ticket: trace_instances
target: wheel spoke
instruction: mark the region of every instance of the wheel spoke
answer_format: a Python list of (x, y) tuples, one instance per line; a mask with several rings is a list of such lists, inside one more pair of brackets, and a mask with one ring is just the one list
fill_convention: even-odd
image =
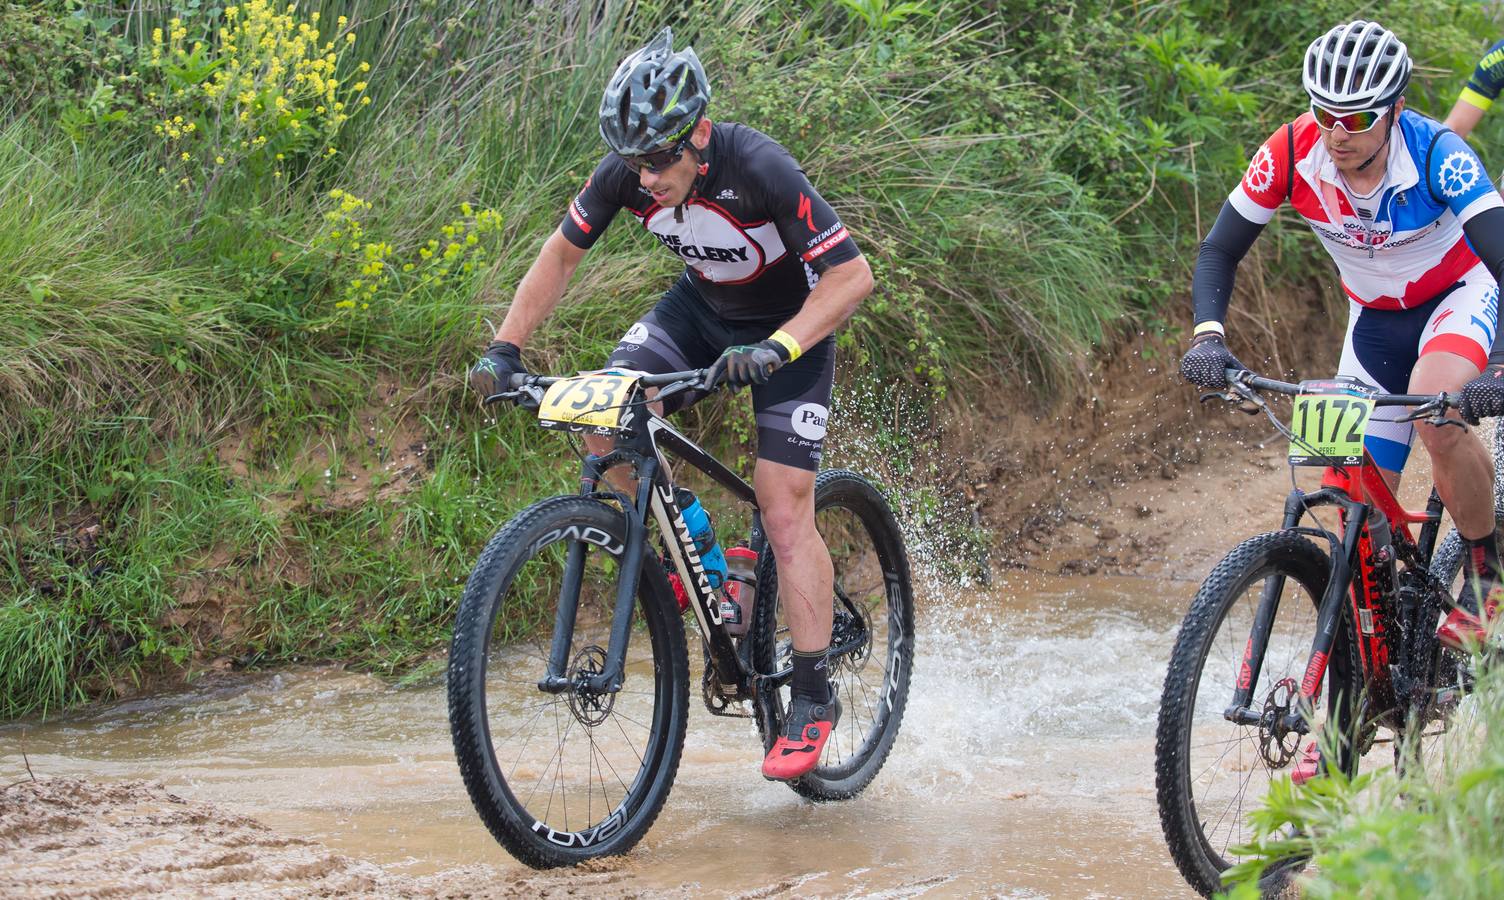
[[(462, 599), (450, 661), (449, 698), (456, 748), (466, 786), (478, 808), (517, 842), (548, 864), (566, 864), (604, 853), (623, 852), (640, 838), (645, 827), (627, 826), (587, 848), (558, 842), (531, 830), (533, 821), (570, 833), (590, 830), (624, 806), (657, 808), (667, 795), (668, 782), (651, 777), (651, 767), (676, 764), (683, 738), (685, 694), (671, 686), (687, 676), (682, 625), (662, 610), (648, 578), (632, 614), (632, 650), (625, 663), (634, 687), (610, 693), (587, 688), (604, 667), (614, 615), (618, 557), (578, 535), (600, 533), (624, 542), (621, 513), (585, 496), (543, 500), (497, 533), (487, 547)], [(572, 542), (589, 550), (581, 556), (579, 605), (565, 659), (566, 688), (556, 694), (538, 694), (537, 678), (549, 670), (556, 605), (564, 596), (566, 549)], [(487, 673), (477, 689), (471, 672)], [(505, 792), (493, 789), (497, 778), (506, 784)]]

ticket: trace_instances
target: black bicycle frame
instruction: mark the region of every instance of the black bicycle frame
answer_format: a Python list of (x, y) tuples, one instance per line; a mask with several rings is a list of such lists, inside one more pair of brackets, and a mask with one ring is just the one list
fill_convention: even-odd
[[(719, 680), (745, 694), (756, 676), (740, 659), (722, 623), (719, 605), (674, 495), (663, 450), (667, 450), (730, 491), (738, 499), (753, 506), (750, 547), (759, 556), (765, 551), (765, 538), (753, 488), (714, 457), (656, 415), (628, 407), (611, 453), (584, 458), (580, 479), (580, 494), (595, 495), (606, 472), (619, 466), (630, 466), (638, 488), (626, 521), (626, 544), (622, 555), (609, 644), (601, 673), (591, 676), (585, 685), (591, 691), (612, 692), (621, 690), (633, 611), (642, 564), (648, 546), (647, 519), (654, 515), (693, 609)], [(557, 608), (547, 673), (538, 683), (540, 690), (559, 694), (572, 686), (566, 672), (583, 576), (585, 549), (583, 541), (573, 541), (568, 551)]]

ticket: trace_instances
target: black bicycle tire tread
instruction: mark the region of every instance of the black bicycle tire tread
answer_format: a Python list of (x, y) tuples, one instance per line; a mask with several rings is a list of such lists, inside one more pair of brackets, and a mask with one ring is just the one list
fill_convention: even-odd
[[(1155, 753), (1156, 795), (1162, 829), (1172, 857), (1189, 886), (1208, 898), (1223, 890), (1220, 872), (1203, 852), (1187, 783), (1183, 782), (1185, 734), (1207, 642), (1215, 635), (1206, 633), (1221, 623), (1226, 607), (1242, 593), (1232, 593), (1249, 572), (1273, 563), (1288, 575), (1309, 577), (1308, 588), (1324, 588), (1330, 575), (1327, 554), (1305, 536), (1287, 530), (1260, 534), (1239, 544), (1218, 563), (1204, 581), (1182, 623), (1168, 665), (1156, 730)], [(1357, 652), (1350, 641), (1344, 644), (1354, 658)], [(1299, 574), (1293, 570), (1303, 565), (1310, 570)], [(1273, 884), (1260, 884), (1266, 890), (1278, 887)], [(1288, 867), (1277, 874), (1289, 875)]]
[[(815, 505), (819, 510), (822, 497), (843, 487), (855, 491), (854, 496), (867, 507), (862, 517), (865, 523), (868, 514), (885, 531), (895, 550), (894, 564), (903, 582), (907, 609), (903, 612), (908, 640), (908, 651), (903, 657), (905, 668), (883, 734), (868, 756), (876, 763), (860, 772), (861, 777), (838, 788), (829, 785), (813, 773), (786, 783), (796, 793), (814, 802), (830, 802), (853, 798), (869, 786), (883, 768), (901, 727), (914, 668), (914, 601), (911, 569), (903, 536), (892, 507), (880, 489), (860, 474), (844, 469), (822, 471), (816, 478)], [(771, 666), (773, 645), (768, 635), (776, 628), (776, 604), (758, 604), (754, 612), (753, 633), (755, 643), (753, 657), (760, 670), (765, 671)], [(759, 592), (763, 591), (764, 577), (776, 593), (777, 583), (775, 562), (770, 553), (765, 565), (759, 565)], [(765, 746), (771, 746), (772, 738), (765, 735)], [(774, 737), (782, 725), (781, 721), (776, 724)]]
[[(621, 511), (596, 498), (564, 495), (538, 501), (517, 514), (490, 539), (480, 555), (462, 595), (450, 650), (447, 695), (451, 732), (461, 775), (476, 811), (494, 837), (515, 859), (533, 868), (542, 869), (577, 864), (591, 858), (626, 853), (647, 833), (665, 805), (681, 760), (688, 719), (688, 660), (683, 628), (676, 616), (668, 617), (667, 642), (671, 682), (670, 700), (678, 709), (669, 719), (677, 723), (669, 737), (667, 767), (652, 778), (665, 787), (651, 791), (630, 827), (587, 852), (568, 852), (552, 845), (542, 847), (538, 838), (502, 811), (508, 802), (493, 790), (482, 742), (489, 743), (482, 716), (474, 714), (468, 664), (478, 647), (481, 655), (491, 626), (491, 598), (499, 590), (506, 569), (518, 567), (526, 559), (519, 556), (523, 545), (515, 538), (554, 518), (575, 518), (607, 512), (617, 521), (617, 536), (622, 536)], [(662, 618), (664, 603), (672, 605), (666, 581), (649, 566), (643, 566), (644, 589), (656, 598), (638, 607), (656, 606)]]

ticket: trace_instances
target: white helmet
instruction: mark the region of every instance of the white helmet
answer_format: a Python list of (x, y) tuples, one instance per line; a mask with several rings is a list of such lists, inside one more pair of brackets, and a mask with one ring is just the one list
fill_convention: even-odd
[(1377, 23), (1359, 19), (1335, 27), (1309, 45), (1304, 59), (1303, 86), (1315, 103), (1334, 112), (1341, 112), (1375, 108), (1392, 104), (1404, 93), (1410, 77), (1412, 64), (1405, 45), (1392, 33)]

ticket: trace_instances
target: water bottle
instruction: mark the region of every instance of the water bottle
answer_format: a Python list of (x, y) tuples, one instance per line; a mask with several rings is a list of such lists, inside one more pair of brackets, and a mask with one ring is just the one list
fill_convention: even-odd
[(725, 551), (728, 571), (720, 607), (722, 623), (727, 633), (733, 637), (740, 637), (746, 634), (750, 626), (756, 597), (756, 571), (757, 554), (745, 545), (740, 544)]
[(679, 488), (676, 493), (676, 500), (695, 546), (712, 589), (719, 589), (724, 582), (727, 570), (726, 558), (716, 539), (708, 514), (694, 494), (687, 489)]

